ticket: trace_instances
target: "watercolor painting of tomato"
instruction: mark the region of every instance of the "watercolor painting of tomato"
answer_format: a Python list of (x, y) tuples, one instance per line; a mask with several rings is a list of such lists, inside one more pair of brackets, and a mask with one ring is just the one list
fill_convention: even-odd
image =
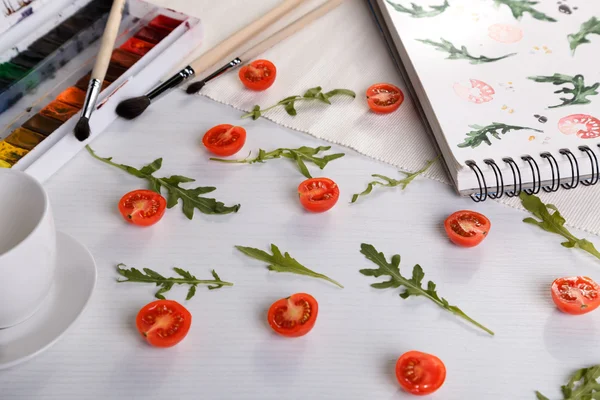
[(470, 79), (469, 83), (465, 85), (460, 83), (456, 83), (452, 86), (455, 92), (460, 98), (469, 101), (473, 103), (480, 104), (492, 101), (495, 90), (491, 86), (484, 82), (479, 80), (474, 79)]
[(592, 116), (584, 114), (572, 114), (560, 119), (558, 123), (558, 128), (561, 133), (568, 135), (574, 134), (578, 137), (584, 139), (592, 139), (600, 137), (600, 120)]

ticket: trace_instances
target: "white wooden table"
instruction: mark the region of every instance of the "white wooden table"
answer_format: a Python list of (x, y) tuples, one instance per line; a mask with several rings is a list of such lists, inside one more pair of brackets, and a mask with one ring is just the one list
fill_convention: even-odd
[[(180, 174), (195, 178), (200, 185), (218, 187), (213, 196), (227, 204), (242, 203), (239, 214), (212, 217), (197, 212), (192, 222), (183, 217), (180, 206), (168, 211), (160, 223), (146, 230), (125, 224), (117, 210), (117, 201), (127, 191), (145, 187), (145, 182), (100, 162), (83, 152), (47, 182), (58, 228), (85, 243), (97, 259), (98, 283), (90, 304), (75, 326), (51, 349), (23, 365), (0, 372), (0, 399), (114, 399), (413, 399), (401, 390), (394, 377), (394, 362), (403, 352), (414, 349), (435, 354), (445, 362), (448, 372), (446, 383), (431, 399), (533, 399), (536, 388), (551, 398), (560, 398), (559, 388), (575, 370), (600, 361), (600, 310), (577, 318), (559, 313), (551, 301), (549, 286), (557, 276), (587, 275), (600, 281), (600, 262), (578, 251), (560, 247), (561, 238), (520, 222), (526, 214), (492, 202), (478, 204), (456, 196), (449, 186), (419, 178), (406, 189), (379, 189), (357, 204), (348, 204), (352, 194), (363, 190), (371, 173), (400, 176), (393, 168), (333, 146), (347, 156), (330, 164), (323, 173), (310, 166), (313, 175), (333, 178), (341, 187), (341, 199), (333, 211), (311, 216), (300, 208), (295, 188), (304, 179), (290, 160), (272, 160), (263, 165), (228, 165), (210, 162), (200, 143), (204, 131), (219, 123), (242, 124), (249, 133), (242, 157), (251, 149), (324, 145), (311, 137), (276, 126), (268, 121), (239, 120), (240, 112), (211, 101), (177, 92), (164, 98), (134, 122), (119, 120), (92, 145), (98, 154), (137, 167), (163, 156), (163, 174)], [(186, 288), (173, 288), (167, 297), (182, 302), (193, 314), (192, 330), (184, 341), (172, 349), (151, 348), (138, 335), (133, 321), (140, 307), (153, 300), (154, 286), (116, 282), (115, 265), (122, 262), (131, 267), (148, 267), (169, 275), (176, 265), (208, 278), (212, 268), (235, 286), (210, 292), (200, 287), (194, 299), (184, 303)], [(398, 252), (402, 257), (401, 271), (409, 276), (415, 263), (422, 265), (427, 278), (437, 282), (439, 294), (497, 333), (492, 338), (422, 298), (400, 299), (397, 290), (374, 290), (368, 285), (376, 281), (360, 274), (357, 270), (374, 266), (358, 252), (362, 242), (370, 243), (389, 256)], [(301, 291), (313, 294), (321, 305), (317, 323), (310, 335), (297, 339), (278, 338), (266, 324), (266, 310), (274, 300)], [(232, 246), (243, 245), (266, 249), (273, 242), (305, 265), (342, 282), (345, 290), (315, 279), (267, 271), (264, 264), (241, 255)], [(466, 208), (482, 212), (492, 220), (492, 231), (481, 246), (471, 249), (461, 249), (448, 242), (441, 223), (449, 213)], [(576, 231), (599, 244), (600, 239)]]

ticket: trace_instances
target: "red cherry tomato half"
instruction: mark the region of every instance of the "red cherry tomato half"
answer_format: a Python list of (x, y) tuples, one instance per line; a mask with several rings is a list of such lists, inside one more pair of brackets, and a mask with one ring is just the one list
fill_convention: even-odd
[(473, 247), (481, 243), (488, 233), (491, 227), (491, 224), (488, 218), (481, 214), (473, 211), (462, 210), (454, 213), (447, 218), (444, 223), (445, 229), (451, 241), (456, 244), (463, 247)]
[(311, 295), (303, 293), (297, 293), (287, 298), (281, 299), (272, 304), (268, 312), (268, 323), (277, 334), (288, 337), (299, 337), (308, 333), (314, 327), (318, 313), (318, 303)]
[(598, 284), (590, 278), (581, 276), (569, 277), (556, 279), (551, 286), (551, 291), (553, 300), (559, 310), (568, 314), (577, 315), (588, 313), (596, 309), (600, 304), (600, 295), (599, 297), (600, 288)]
[(335, 182), (327, 178), (312, 178), (306, 180), (299, 185), (298, 190), (300, 201), (303, 207), (310, 212), (324, 212), (332, 208), (337, 202), (339, 198), (339, 188)]
[(379, 83), (371, 86), (367, 89), (366, 94), (367, 99), (370, 109), (376, 113), (390, 113), (398, 109), (404, 100), (404, 95), (400, 88), (393, 85), (385, 83)]
[(561, 133), (568, 135), (574, 134), (578, 137), (584, 139), (594, 139), (600, 137), (600, 120), (592, 116), (584, 114), (573, 114), (560, 119), (558, 123), (558, 127)]
[(277, 73), (275, 65), (267, 60), (256, 60), (240, 68), (239, 73), (239, 78), (246, 88), (257, 91), (262, 91), (268, 89), (275, 81)]
[(145, 305), (139, 312), (136, 319), (136, 325), (139, 332), (146, 340), (151, 345), (157, 347), (171, 347), (182, 341), (187, 335), (191, 325), (192, 319), (190, 312), (185, 307), (178, 303), (170, 300), (158, 300)]
[(155, 224), (163, 217), (166, 207), (166, 199), (158, 193), (150, 190), (136, 190), (126, 194), (120, 199), (118, 207), (120, 212), (124, 219), (130, 223), (141, 226), (149, 226)]
[(428, 354), (416, 351), (409, 351), (398, 358), (396, 365), (396, 376), (399, 383), (403, 389), (412, 394), (419, 395), (425, 395), (433, 393), (443, 385), (446, 377), (446, 369), (444, 364), (438, 357)]
[(227, 124), (222, 124), (214, 127), (205, 133), (203, 139), (203, 143), (207, 150), (216, 155), (221, 156), (230, 156), (235, 154), (244, 146), (246, 138), (246, 132), (244, 128)]

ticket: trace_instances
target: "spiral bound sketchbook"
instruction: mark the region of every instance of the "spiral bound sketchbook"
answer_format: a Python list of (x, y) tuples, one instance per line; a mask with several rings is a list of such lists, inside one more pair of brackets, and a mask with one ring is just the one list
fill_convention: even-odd
[(535, 1), (519, 0), (370, 0), (371, 6), (401, 71), (441, 152), (448, 171), (459, 193), (479, 201), (504, 195), (513, 196), (523, 190), (528, 193), (549, 192), (598, 183), (600, 150), (600, 1), (582, 0)]

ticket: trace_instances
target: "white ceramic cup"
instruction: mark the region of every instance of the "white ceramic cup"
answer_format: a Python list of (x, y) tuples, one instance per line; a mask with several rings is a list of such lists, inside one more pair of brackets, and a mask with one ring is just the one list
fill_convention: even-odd
[(56, 262), (56, 232), (48, 196), (41, 184), (29, 175), (19, 171), (0, 168), (0, 283), (0, 329), (16, 325), (32, 316), (42, 304), (53, 282)]

